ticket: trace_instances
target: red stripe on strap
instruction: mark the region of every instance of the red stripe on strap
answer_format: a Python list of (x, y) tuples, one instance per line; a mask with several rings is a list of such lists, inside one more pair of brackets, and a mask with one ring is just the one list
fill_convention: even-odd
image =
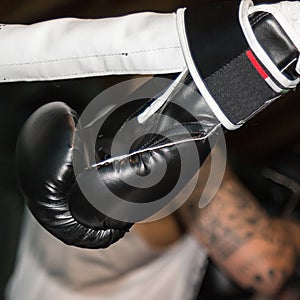
[(247, 56), (250, 61), (254, 67), (256, 69), (263, 79), (267, 79), (269, 77), (267, 73), (264, 70), (257, 60), (254, 56), (254, 55), (251, 50), (247, 50), (246, 53)]

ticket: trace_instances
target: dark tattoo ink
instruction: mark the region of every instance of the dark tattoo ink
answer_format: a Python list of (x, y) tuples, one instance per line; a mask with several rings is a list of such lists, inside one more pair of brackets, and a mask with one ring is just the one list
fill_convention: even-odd
[(273, 269), (270, 269), (269, 272), (269, 277), (272, 278), (275, 276), (275, 273)]
[(255, 281), (259, 283), (261, 283), (263, 281), (263, 277), (261, 275), (257, 274), (254, 276)]

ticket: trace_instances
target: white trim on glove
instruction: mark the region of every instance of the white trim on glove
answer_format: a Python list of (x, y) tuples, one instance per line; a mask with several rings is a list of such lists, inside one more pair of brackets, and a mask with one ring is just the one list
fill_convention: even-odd
[(38, 81), (108, 75), (133, 74), (163, 74), (181, 72), (186, 67), (177, 33), (175, 14), (163, 14), (144, 12), (116, 18), (98, 19), (84, 19), (67, 18), (54, 20), (28, 25), (0, 25), (0, 82), (19, 81)]

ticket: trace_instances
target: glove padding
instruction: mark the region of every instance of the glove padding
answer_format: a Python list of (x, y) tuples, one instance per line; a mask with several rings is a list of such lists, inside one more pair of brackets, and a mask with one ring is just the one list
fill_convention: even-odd
[(18, 139), (16, 155), (19, 180), (23, 194), (31, 211), (38, 221), (51, 233), (65, 243), (81, 247), (96, 248), (106, 247), (121, 238), (129, 229), (131, 225), (110, 218), (93, 208), (76, 187), (76, 181), (72, 163), (75, 128), (78, 119), (78, 115), (64, 103), (56, 102), (44, 106), (39, 109), (28, 119), (21, 132)]

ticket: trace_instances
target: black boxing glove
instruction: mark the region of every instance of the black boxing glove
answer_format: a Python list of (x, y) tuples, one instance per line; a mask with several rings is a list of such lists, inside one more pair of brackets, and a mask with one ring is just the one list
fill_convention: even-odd
[[(209, 153), (210, 149), (221, 134), (221, 125), (234, 130), (283, 93), (294, 88), (299, 81), (297, 63), (299, 52), (294, 40), (278, 20), (277, 15), (254, 8), (250, 14), (249, 1), (242, 1), (240, 12), (241, 29), (238, 17), (238, 8), (235, 1), (222, 1), (206, 8), (187, 10), (186, 16), (183, 10), (178, 10), (178, 34), (188, 69), (184, 69), (175, 82), (169, 83), (167, 87), (157, 89), (158, 95), (132, 97), (138, 100), (111, 99), (118, 102), (113, 108), (100, 107), (89, 122), (81, 121), (74, 135), (75, 147), (70, 147), (68, 166), (72, 162), (76, 170), (71, 169), (73, 185), (68, 190), (66, 201), (69, 210), (66, 214), (72, 216), (76, 222), (72, 233), (76, 236), (76, 228), (78, 224), (86, 226), (86, 230), (73, 239), (72, 234), (61, 224), (55, 222), (61, 218), (59, 201), (50, 201), (54, 209), (39, 213), (39, 209), (32, 209), (40, 223), (65, 242), (85, 247), (93, 247), (107, 246), (118, 238), (104, 239), (93, 242), (94, 230), (100, 230), (100, 237), (104, 230), (121, 230), (120, 236), (129, 228), (131, 223), (145, 219), (163, 208), (179, 194), (197, 171), (201, 163)], [(31, 132), (36, 132), (39, 127), (26, 125), (19, 140), (17, 151), (21, 185), (30, 207), (40, 206), (31, 202), (47, 203), (43, 197), (39, 199), (27, 189), (28, 176), (24, 170), (32, 168), (33, 161), (28, 151), (21, 152), (25, 145), (35, 138)], [(67, 161), (60, 161), (54, 174), (60, 175)], [(48, 133), (32, 144), (37, 148), (47, 139)], [(188, 157), (189, 164), (181, 163), (182, 156)], [(149, 174), (154, 174), (154, 184), (150, 184)], [(36, 114), (26, 124), (33, 124)], [(202, 15), (210, 14), (210, 18), (201, 18)], [(147, 85), (139, 92), (143, 95)], [(129, 140), (134, 142), (128, 147)], [(156, 178), (162, 179), (157, 183)], [(43, 190), (38, 186), (37, 191)]]
[(78, 119), (78, 115), (64, 103), (54, 102), (40, 108), (28, 119), (19, 136), (17, 146), (17, 165), (19, 180), (23, 194), (31, 211), (38, 221), (50, 232), (65, 243), (81, 247), (96, 248), (106, 247), (121, 238), (130, 227), (128, 224), (113, 220), (94, 209), (78, 190), (74, 191), (76, 181), (72, 163), (75, 128)]
[[(74, 111), (64, 103), (56, 102), (45, 105), (32, 114), (20, 132), (16, 150), (17, 167), (21, 189), (29, 207), (36, 219), (49, 231), (67, 244), (90, 248), (106, 247), (120, 238), (131, 226), (133, 222), (140, 221), (154, 214), (169, 203), (183, 188), (198, 169), (200, 165), (192, 159), (204, 160), (210, 151), (209, 136), (212, 144), (221, 133), (219, 123), (200, 94), (196, 92), (191, 78), (187, 76), (186, 80), (188, 84), (172, 89), (172, 100), (157, 110), (155, 115), (145, 116), (145, 105), (153, 99), (140, 99), (129, 102), (103, 114), (100, 109), (96, 110), (92, 122), (89, 118), (86, 126), (82, 117), (76, 129), (78, 117)], [(155, 94), (162, 89), (161, 82), (165, 85), (171, 82), (166, 79), (159, 79), (159, 84), (153, 79), (136, 92), (143, 95), (145, 89)], [(149, 187), (149, 171), (160, 179), (158, 183)], [(113, 154), (112, 143), (119, 144), (118, 150), (123, 155)], [(185, 156), (185, 161), (189, 165), (181, 166), (181, 156)], [(130, 153), (124, 156), (127, 145), (131, 146)], [(141, 180), (145, 187), (140, 187), (134, 180)], [(140, 203), (147, 205), (145, 210), (139, 208)], [(189, 104), (183, 109), (183, 104), (187, 100)], [(194, 147), (189, 143), (198, 141)], [(122, 201), (115, 202), (118, 196)], [(201, 118), (201, 123), (195, 118)], [(168, 167), (164, 170), (165, 162)], [(132, 139), (134, 143), (128, 144)], [(184, 176), (179, 176), (184, 171)]]

